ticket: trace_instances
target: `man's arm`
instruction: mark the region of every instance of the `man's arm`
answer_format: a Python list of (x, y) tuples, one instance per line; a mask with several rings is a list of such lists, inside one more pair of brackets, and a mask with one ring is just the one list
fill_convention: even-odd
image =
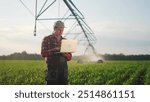
[(42, 42), (41, 49), (41, 55), (44, 59), (44, 57), (48, 57), (49, 56), (48, 45), (48, 39), (49, 38), (45, 37)]

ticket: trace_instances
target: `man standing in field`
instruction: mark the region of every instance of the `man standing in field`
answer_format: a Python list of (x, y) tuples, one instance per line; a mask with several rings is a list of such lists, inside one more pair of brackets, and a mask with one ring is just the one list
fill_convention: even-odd
[(46, 76), (45, 80), (46, 78), (47, 85), (64, 85), (68, 84), (68, 68), (67, 61), (71, 60), (72, 56), (72, 54), (70, 53), (60, 53), (61, 41), (61, 40), (65, 38), (61, 38), (63, 37), (61, 36), (64, 30), (64, 23), (62, 21), (59, 21), (55, 22), (54, 26), (54, 30), (52, 34), (48, 36), (44, 37), (43, 42), (42, 40), (41, 53), (42, 57), (44, 58), (47, 64)]

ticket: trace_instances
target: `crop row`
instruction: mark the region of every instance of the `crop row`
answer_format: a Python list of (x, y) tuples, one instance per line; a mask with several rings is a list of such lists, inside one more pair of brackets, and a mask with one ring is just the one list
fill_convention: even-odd
[[(80, 64), (75, 61), (71, 61), (68, 63), (69, 69), (69, 84), (78, 85), (123, 85), (121, 84), (128, 85), (139, 85), (150, 84), (150, 61), (111, 61), (105, 62), (101, 64), (97, 63), (86, 63)], [(26, 61), (8, 60), (1, 60), (0, 63), (0, 84), (9, 84), (13, 85), (20, 84), (18, 85), (23, 84), (27, 85), (36, 84), (40, 85), (45, 84), (45, 74), (46, 64), (42, 61), (29, 61), (31, 60)]]

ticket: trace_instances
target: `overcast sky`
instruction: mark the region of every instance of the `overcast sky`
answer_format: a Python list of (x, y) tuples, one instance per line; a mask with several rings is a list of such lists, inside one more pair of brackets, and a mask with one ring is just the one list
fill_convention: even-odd
[[(98, 42), (94, 45), (98, 53), (103, 53), (101, 54), (109, 53), (114, 54), (112, 53), (137, 54), (150, 54), (150, 0), (72, 0), (79, 10), (83, 13), (85, 17), (87, 22), (94, 32)], [(37, 32), (37, 36), (35, 37), (33, 36), (34, 26), (34, 16), (35, 0), (22, 0), (29, 8), (31, 12), (28, 11), (20, 2), (20, 0), (0, 0), (0, 55), (6, 54), (4, 55), (10, 54), (15, 52), (19, 52), (26, 51), (30, 53), (36, 53), (40, 54), (41, 47), (41, 43), (44, 36), (49, 35), (53, 29), (53, 25), (54, 21), (51, 21), (48, 26), (45, 21), (38, 23)], [(58, 16), (61, 17), (66, 8), (62, 0), (60, 0), (61, 10), (57, 9), (59, 4), (59, 2), (54, 5), (48, 12), (45, 12), (42, 17), (46, 17), (45, 18)], [(39, 4), (43, 4), (45, 0), (38, 0)], [(67, 26), (66, 30), (69, 29), (69, 25), (65, 25)], [(49, 0), (50, 3), (54, 0)]]

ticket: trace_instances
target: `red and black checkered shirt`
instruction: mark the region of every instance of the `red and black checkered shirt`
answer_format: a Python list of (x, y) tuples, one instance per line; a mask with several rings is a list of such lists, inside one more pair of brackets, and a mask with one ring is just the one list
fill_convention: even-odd
[[(59, 38), (54, 35), (50, 35), (45, 37), (44, 38), (42, 42), (41, 51), (41, 53), (42, 57), (51, 58), (51, 57), (54, 53), (55, 52), (60, 52), (61, 40), (64, 38), (61, 38), (63, 37)], [(72, 54), (70, 53), (66, 53), (68, 54), (63, 54), (63, 55), (66, 59), (67, 61), (71, 60), (72, 56)]]

